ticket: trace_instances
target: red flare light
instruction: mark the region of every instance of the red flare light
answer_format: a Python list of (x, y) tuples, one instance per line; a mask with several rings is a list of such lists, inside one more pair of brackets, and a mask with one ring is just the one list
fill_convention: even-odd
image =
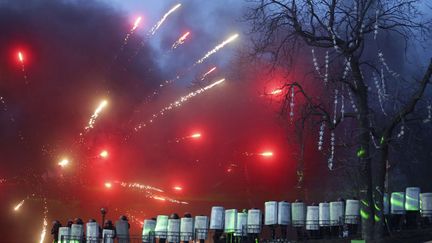
[(108, 151), (104, 150), (100, 152), (102, 153), (99, 154), (100, 157), (105, 159), (108, 158), (109, 154), (108, 155)]
[(281, 94), (283, 90), (281, 89), (276, 89), (274, 90), (269, 94), (273, 95), (277, 95)]
[(69, 165), (69, 163), (70, 163), (68, 159), (65, 158), (63, 159), (62, 160), (58, 162), (58, 165), (63, 168)]
[(260, 155), (264, 157), (272, 157), (273, 156), (273, 152), (270, 151), (266, 151), (259, 154)]
[(196, 133), (194, 134), (193, 134), (189, 137), (194, 138), (200, 138), (201, 137), (201, 133)]
[(24, 59), (22, 52), (18, 52), (18, 58), (21, 63), (23, 63)]
[(104, 185), (107, 189), (111, 189), (112, 187), (112, 183), (110, 182), (105, 182)]
[(172, 188), (176, 191), (182, 191), (183, 189), (183, 188), (179, 186), (175, 186)]

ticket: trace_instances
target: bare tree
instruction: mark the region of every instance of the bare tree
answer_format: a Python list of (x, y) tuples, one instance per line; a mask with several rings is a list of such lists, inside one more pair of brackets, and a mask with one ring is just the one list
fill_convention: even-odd
[[(304, 96), (308, 116), (317, 117), (332, 131), (332, 146), (328, 166), (332, 169), (334, 158), (334, 132), (344, 121), (349, 120), (354, 124), (351, 128), (355, 142), (357, 170), (361, 181), (358, 190), (361, 198), (362, 234), (365, 239), (381, 238), (383, 234), (383, 193), (386, 189), (385, 182), (390, 145), (393, 140), (404, 135), (404, 124), (413, 121), (412, 115), (424, 95), (432, 74), (432, 61), (423, 74), (409, 80), (392, 68), (392, 61), (386, 59), (387, 38), (403, 42), (402, 56), (411, 43), (418, 43), (429, 30), (430, 20), (423, 20), (421, 0), (280, 0), (251, 0), (254, 4), (247, 18), (252, 22), (255, 48), (254, 53), (264, 58), (271, 57), (275, 64), (280, 63), (294, 64), (300, 50), (312, 49), (312, 66), (317, 78), (323, 81), (323, 89), (327, 94), (325, 99), (318, 99), (300, 82), (287, 81), (284, 88), (288, 89), (286, 97), (288, 103), (292, 98), (290, 90), (295, 89), (295, 94)], [(338, 100), (343, 99), (351, 104), (350, 112), (339, 111)], [(325, 55), (323, 64), (319, 64), (318, 55)], [(286, 104), (283, 109), (291, 109)], [(401, 132), (395, 134), (399, 127)]]

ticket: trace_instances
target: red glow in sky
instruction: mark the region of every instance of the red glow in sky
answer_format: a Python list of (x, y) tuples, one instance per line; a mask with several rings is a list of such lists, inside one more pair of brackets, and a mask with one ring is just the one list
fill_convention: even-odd
[(184, 189), (180, 186), (175, 186), (172, 188), (176, 191), (181, 191)]

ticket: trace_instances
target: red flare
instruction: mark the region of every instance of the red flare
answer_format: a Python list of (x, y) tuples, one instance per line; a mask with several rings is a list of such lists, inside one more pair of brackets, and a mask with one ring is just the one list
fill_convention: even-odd
[(264, 157), (272, 157), (273, 156), (273, 152), (270, 151), (266, 151), (259, 154), (260, 155)]
[(18, 52), (18, 58), (21, 63), (23, 63), (24, 59), (22, 52), (20, 52), (22, 51)]
[(189, 137), (194, 138), (200, 138), (201, 137), (201, 133), (196, 133), (194, 134), (193, 134)]
[(108, 158), (109, 154), (108, 151), (104, 150), (100, 152), (102, 153), (99, 154), (100, 157), (105, 159)]

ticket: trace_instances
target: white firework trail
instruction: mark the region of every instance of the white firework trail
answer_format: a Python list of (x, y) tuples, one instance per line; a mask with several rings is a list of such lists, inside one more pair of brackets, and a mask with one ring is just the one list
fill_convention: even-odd
[(120, 49), (120, 51), (123, 51), (124, 48), (127, 44), (130, 37), (131, 36), (133, 35), (135, 31), (138, 27), (141, 21), (142, 17), (140, 15), (135, 21), (133, 26), (127, 34), (124, 40), (123, 44)]
[(40, 235), (40, 239), (39, 243), (43, 243), (45, 242), (45, 238), (47, 230), (47, 228), (48, 224), (47, 219), (48, 210), (46, 198), (44, 198), (44, 217), (43, 221), (42, 230)]
[(179, 107), (190, 99), (222, 83), (226, 80), (225, 79), (221, 79), (205, 87), (201, 88), (186, 95), (181, 97), (177, 100), (165, 107), (161, 109), (158, 113), (154, 113), (150, 119), (146, 122), (139, 123), (134, 129), (136, 132), (154, 122), (158, 117), (162, 116), (167, 112)]
[(210, 51), (203, 57), (196, 62), (195, 65), (203, 63), (205, 60), (218, 51), (226, 45), (233, 41), (239, 37), (239, 34), (234, 34), (226, 40), (222, 42), (222, 43), (218, 45), (213, 49)]
[(134, 183), (120, 182), (116, 181), (115, 183), (119, 183), (122, 187), (134, 188), (142, 190), (150, 190), (160, 192), (164, 192), (163, 190), (156, 187), (150, 186), (151, 185), (146, 185), (138, 183)]
[(209, 70), (209, 71), (202, 75), (201, 80), (202, 81), (204, 81), (206, 77), (216, 70), (216, 67), (214, 67)]
[(173, 50), (177, 48), (181, 45), (184, 44), (187, 38), (190, 34), (190, 32), (187, 32), (179, 38), (176, 42), (174, 42), (171, 48)]
[(25, 199), (24, 199), (14, 207), (14, 211), (19, 211), (20, 209), (23, 205), (25, 201)]
[(181, 5), (180, 3), (171, 8), (167, 13), (164, 14), (164, 15), (157, 23), (155, 26), (154, 25), (150, 31), (150, 34), (153, 35), (156, 33), (156, 32), (162, 25), (168, 17), (171, 14), (178, 9)]
[(167, 197), (162, 196), (153, 194), (151, 193), (149, 193), (146, 197), (161, 201), (167, 201), (173, 203), (182, 204), (186, 204), (186, 205), (190, 203), (183, 201), (181, 201)]
[(97, 118), (98, 118), (99, 114), (108, 104), (109, 103), (105, 100), (103, 100), (99, 105), (91, 117), (89, 121), (87, 126), (85, 128), (86, 131), (88, 131), (93, 128)]

